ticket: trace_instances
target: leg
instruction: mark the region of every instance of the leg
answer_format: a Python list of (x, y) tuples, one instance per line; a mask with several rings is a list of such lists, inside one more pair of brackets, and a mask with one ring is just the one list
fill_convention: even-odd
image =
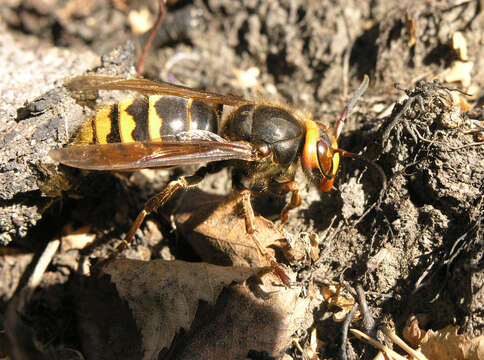
[(253, 239), (259, 251), (263, 256), (267, 257), (267, 254), (258, 240), (255, 235), (255, 226), (254, 221), (255, 217), (251, 203), (251, 192), (249, 189), (245, 189), (240, 192), (241, 200), (243, 208), (246, 227), (247, 232)]
[(290, 279), (280, 267), (278, 264), (272, 257), (269, 253), (267, 253), (258, 240), (255, 233), (254, 214), (251, 203), (251, 191), (248, 189), (243, 189), (240, 194), (243, 207), (247, 233), (249, 234), (256, 245), (259, 251), (270, 263), (273, 269), (276, 274), (281, 280), (284, 285), (287, 286), (290, 284)]
[(281, 213), (281, 223), (283, 223), (287, 222), (288, 218), (288, 213), (290, 210), (295, 208), (301, 205), (301, 198), (299, 194), (299, 190), (298, 185), (296, 181), (292, 181), (285, 183), (281, 184), (286, 192), (291, 192), (291, 199), (289, 203), (284, 207)]
[(122, 243), (116, 248), (116, 253), (118, 253), (125, 249), (132, 240), (137, 230), (141, 225), (147, 215), (162, 206), (180, 189), (185, 190), (196, 185), (201, 182), (209, 171), (208, 167), (202, 167), (189, 177), (181, 177), (175, 181), (170, 182), (164, 190), (147, 200), (145, 204), (144, 209), (140, 212), (128, 233)]

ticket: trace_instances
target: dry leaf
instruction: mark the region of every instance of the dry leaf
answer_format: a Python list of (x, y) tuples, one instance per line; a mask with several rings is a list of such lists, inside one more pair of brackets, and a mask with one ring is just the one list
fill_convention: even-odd
[(464, 95), (461, 94), (451, 93), (452, 94), (453, 102), (459, 108), (461, 112), (466, 112), (470, 110), (471, 106), (467, 101), (464, 96)]
[[(313, 262), (316, 262), (320, 257), (320, 252), (321, 238), (317, 234), (313, 233), (301, 232), (297, 240), (306, 251)], [(304, 258), (304, 254), (300, 254), (303, 255), (295, 261), (302, 261)]]
[[(191, 192), (190, 197), (190, 202), (185, 202), (175, 217), (176, 226), (201, 258), (205, 262), (227, 265), (252, 266), (268, 266), (268, 260), (261, 255), (253, 239), (247, 232), (240, 204), (234, 197), (225, 198), (199, 192)], [(270, 221), (260, 216), (255, 216), (255, 234), (261, 245), (269, 255), (277, 259), (280, 252), (290, 261), (298, 261), (305, 256), (305, 252), (300, 243), (294, 242), (294, 248), (288, 248), (284, 234)]]
[[(221, 267), (197, 264), (181, 265), (173, 269), (173, 264), (187, 264), (182, 262), (167, 262), (163, 269), (154, 269), (148, 264), (137, 270), (128, 267), (140, 267), (123, 263), (120, 270), (112, 271), (112, 265), (121, 263), (117, 260), (105, 268), (104, 284), (98, 284), (91, 291), (93, 299), (85, 305), (87, 311), (95, 311), (90, 315), (83, 314), (83, 331), (89, 339), (82, 347), (97, 350), (86, 357), (95, 358), (98, 353), (109, 351), (111, 355), (103, 358), (146, 358), (156, 356), (161, 349), (170, 345), (176, 333), (175, 346), (169, 350), (175, 354), (177, 359), (205, 358), (244, 358), (250, 350), (265, 351), (271, 356), (279, 358), (290, 344), (293, 333), (299, 328), (307, 328), (310, 297), (303, 298), (299, 287), (284, 288), (280, 280), (271, 272), (266, 276), (254, 280), (258, 284), (244, 285), (233, 285), (225, 289), (217, 300), (218, 294), (223, 286), (260, 272), (269, 262), (258, 251), (256, 246), (246, 230), (244, 220), (236, 200), (192, 190), (188, 196), (191, 201), (181, 201), (180, 211), (175, 216), (176, 226), (203, 260), (223, 264), (243, 265), (244, 272), (239, 276), (234, 276), (232, 267)], [(284, 237), (270, 221), (258, 216), (255, 218), (258, 238), (267, 252), (276, 257), (284, 253), (281, 249)], [(208, 269), (218, 269), (211, 276), (206, 275)], [(109, 305), (109, 311), (100, 307), (100, 303)], [(260, 266), (249, 271), (248, 266)], [(92, 322), (100, 325), (93, 327)]]
[(224, 267), (201, 263), (190, 263), (179, 261), (154, 260), (149, 262), (125, 259), (115, 259), (104, 265), (99, 277), (89, 279), (89, 287), (82, 291), (80, 302), (81, 311), (80, 324), (83, 335), (83, 344), (87, 358), (100, 358), (101, 353), (103, 359), (156, 359), (163, 348), (169, 348), (175, 335), (183, 330), (187, 331), (191, 325), (201, 301), (214, 304), (222, 289), (234, 282), (241, 282), (263, 270), (259, 268)]
[(423, 354), (430, 359), (449, 360), (480, 360), (484, 359), (484, 334), (473, 339), (469, 339), (468, 335), (457, 335), (458, 327), (454, 326), (449, 326), (445, 328), (437, 331), (428, 330), (422, 342), (420, 349)]
[(465, 120), (462, 114), (470, 110), (471, 106), (466, 100), (463, 94), (455, 92), (451, 92), (450, 95), (451, 101), (446, 101), (448, 108), (441, 116), (440, 122), (443, 127), (451, 129), (455, 128), (460, 127), (464, 124)]
[(263, 298), (254, 294), (246, 285), (235, 285), (224, 290), (215, 307), (208, 313), (204, 311), (205, 316), (198, 317), (186, 342), (182, 344), (180, 351), (174, 358), (181, 360), (194, 359), (245, 359), (250, 350), (267, 353), (268, 356), (279, 359), (283, 356), (284, 352), (291, 343), (292, 336), (297, 329), (304, 328), (313, 320), (308, 315), (310, 299), (301, 297), (301, 287), (290, 288), (278, 287), (279, 290), (269, 293)]
[[(333, 320), (336, 322), (340, 322), (344, 321), (347, 315), (351, 310), (355, 303), (354, 299), (345, 297), (342, 293), (343, 286), (337, 284), (326, 284), (321, 286), (321, 293), (323, 297), (328, 304), (330, 309), (340, 308), (340, 310), (333, 313)], [(360, 315), (358, 311), (355, 314), (354, 319), (358, 319)]]

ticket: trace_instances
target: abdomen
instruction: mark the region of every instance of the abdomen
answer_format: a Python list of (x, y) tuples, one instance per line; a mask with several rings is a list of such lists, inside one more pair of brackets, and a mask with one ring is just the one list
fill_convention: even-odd
[(165, 95), (154, 95), (145, 98), (127, 99), (115, 104), (102, 107), (96, 113), (81, 129), (75, 142), (77, 144), (93, 144), (120, 143), (152, 141), (160, 141), (164, 136), (176, 134), (183, 131), (196, 130), (206, 130), (217, 133), (218, 129), (218, 119), (215, 110), (210, 106), (200, 101), (192, 99)]

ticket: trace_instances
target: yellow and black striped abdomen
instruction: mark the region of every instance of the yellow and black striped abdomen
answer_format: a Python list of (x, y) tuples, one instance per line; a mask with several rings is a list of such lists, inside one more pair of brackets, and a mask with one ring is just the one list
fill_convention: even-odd
[(160, 141), (164, 136), (176, 134), (183, 131), (196, 130), (207, 130), (217, 134), (218, 128), (218, 120), (215, 110), (210, 106), (200, 101), (192, 99), (166, 95), (153, 95), (145, 98), (127, 99), (120, 102), (100, 108), (96, 113), (81, 129), (75, 143), (80, 144), (99, 144), (142, 141)]

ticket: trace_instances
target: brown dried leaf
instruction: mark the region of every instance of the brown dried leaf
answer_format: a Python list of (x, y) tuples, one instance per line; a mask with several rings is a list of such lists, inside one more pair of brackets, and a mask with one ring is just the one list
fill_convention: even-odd
[(420, 349), (423, 354), (430, 359), (449, 360), (475, 360), (484, 359), (484, 334), (473, 339), (469, 339), (468, 335), (457, 335), (458, 327), (454, 326), (449, 326), (445, 328), (437, 331), (428, 330), (422, 342)]
[(301, 287), (287, 288), (279, 286), (277, 290), (269, 292), (262, 296), (244, 285), (234, 285), (224, 290), (216, 305), (209, 313), (197, 318), (192, 327), (193, 331), (188, 335), (189, 339), (184, 343), (181, 352), (174, 358), (181, 359), (244, 359), (250, 350), (265, 352), (271, 357), (280, 359), (292, 340), (292, 336), (297, 329), (306, 327), (311, 318), (308, 314), (311, 298), (301, 298)]
[[(345, 297), (342, 293), (343, 287), (339, 284), (326, 284), (321, 286), (321, 292), (330, 309), (339, 308), (340, 310), (334, 312), (333, 317), (334, 322), (343, 322), (347, 315), (351, 310), (355, 303), (354, 299)], [(354, 320), (358, 319), (360, 315), (358, 311), (355, 313)]]
[[(254, 241), (247, 232), (240, 204), (234, 197), (226, 198), (217, 197), (213, 195), (201, 193), (190, 193), (190, 203), (183, 204), (183, 208), (177, 213), (175, 218), (176, 226), (201, 258), (207, 262), (227, 265), (252, 266), (268, 266), (268, 260), (260, 254)], [(270, 256), (277, 258), (280, 252), (288, 261), (299, 261), (305, 256), (305, 252), (300, 243), (295, 242), (294, 247), (289, 249), (284, 235), (272, 222), (260, 216), (255, 216), (255, 234), (261, 245)]]
[[(103, 266), (101, 274), (107, 275), (115, 286), (116, 297), (129, 308), (128, 315), (114, 305), (115, 301), (109, 301), (109, 305), (99, 303), (113, 294), (100, 293), (99, 288), (103, 291), (107, 286), (99, 286), (95, 291), (98, 298), (96, 306), (102, 306), (106, 308), (98, 309), (97, 314), (83, 314), (83, 318), (101, 322), (95, 327), (92, 323), (82, 325), (91, 338), (87, 342), (95, 343), (97, 351), (103, 351), (103, 356), (107, 359), (122, 355), (123, 358), (136, 358), (137, 353), (141, 359), (155, 359), (163, 348), (169, 348), (175, 335), (183, 329), (187, 331), (191, 325), (201, 300), (213, 305), (223, 288), (234, 282), (241, 282), (265, 269), (258, 268), (224, 267), (201, 263), (190, 263), (179, 261), (154, 260), (149, 262), (125, 259), (117, 259), (109, 262)], [(117, 347), (123, 347), (115, 350), (109, 334), (104, 335), (102, 327), (111, 317), (132, 316), (136, 330), (117, 329), (113, 324), (109, 324), (111, 333), (123, 331), (128, 340), (116, 337)], [(129, 320), (123, 320), (118, 327), (128, 326)], [(108, 345), (113, 356), (108, 356), (106, 349)], [(89, 353), (87, 357), (96, 357), (100, 354)], [(98, 279), (106, 279), (104, 275)], [(102, 333), (105, 339), (100, 339)], [(112, 312), (111, 316), (105, 312)]]
[(458, 106), (461, 112), (466, 112), (470, 110), (471, 106), (467, 101), (465, 97), (465, 95), (455, 92), (451, 92), (452, 105), (450, 106)]

